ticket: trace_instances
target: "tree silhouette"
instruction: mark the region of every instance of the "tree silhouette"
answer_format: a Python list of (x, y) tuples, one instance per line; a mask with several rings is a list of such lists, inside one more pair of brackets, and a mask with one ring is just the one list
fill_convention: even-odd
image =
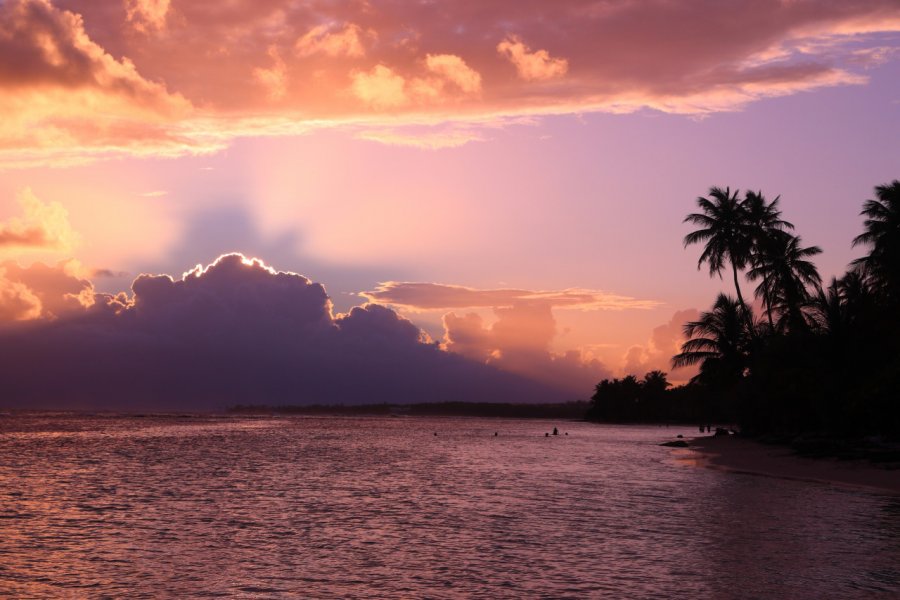
[(890, 184), (875, 187), (876, 200), (865, 200), (861, 214), (868, 218), (863, 222), (865, 231), (853, 240), (853, 247), (861, 245), (872, 247), (869, 255), (855, 260), (853, 264), (858, 267), (862, 267), (879, 293), (883, 294), (893, 303), (897, 303), (900, 298), (900, 180), (895, 180)]
[(720, 294), (716, 300), (711, 311), (701, 313), (700, 318), (685, 325), (684, 332), (688, 339), (682, 346), (680, 353), (672, 358), (673, 369), (701, 363), (701, 372), (698, 380), (738, 380), (746, 367), (750, 336), (743, 319), (744, 311), (738, 302), (725, 294)]
[(731, 264), (734, 283), (739, 305), (743, 310), (742, 318), (751, 326), (752, 320), (740, 289), (738, 274), (749, 262), (753, 245), (752, 231), (747, 219), (746, 211), (738, 198), (738, 190), (732, 193), (729, 188), (710, 187), (709, 198), (697, 197), (697, 204), (702, 212), (689, 214), (683, 221), (700, 227), (685, 236), (683, 242), (685, 247), (697, 243), (705, 243), (704, 248), (698, 261), (698, 269), (708, 262), (710, 275), (721, 275), (727, 263)]
[[(742, 203), (746, 221), (751, 239), (751, 263), (755, 263), (757, 258), (765, 254), (765, 249), (780, 239), (791, 235), (786, 231), (794, 229), (793, 223), (781, 219), (781, 212), (778, 207), (780, 196), (776, 197), (771, 203), (767, 203), (761, 191), (756, 192), (748, 191)], [(770, 329), (774, 329), (775, 325), (772, 314), (772, 301), (770, 295), (770, 285), (764, 275), (762, 288), (763, 292), (762, 296)]]
[(748, 271), (748, 276), (751, 280), (762, 279), (762, 283), (756, 288), (756, 296), (768, 299), (768, 304), (777, 308), (780, 314), (778, 328), (783, 330), (786, 326), (797, 332), (807, 328), (802, 308), (808, 304), (810, 295), (807, 285), (817, 290), (822, 281), (815, 265), (807, 259), (823, 252), (817, 246), (801, 247), (801, 237), (786, 234), (769, 237), (760, 249), (760, 253), (754, 256), (754, 267)]

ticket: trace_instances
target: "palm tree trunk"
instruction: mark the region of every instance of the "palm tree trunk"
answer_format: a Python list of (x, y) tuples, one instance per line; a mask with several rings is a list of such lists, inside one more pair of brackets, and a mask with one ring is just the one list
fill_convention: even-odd
[(734, 262), (732, 260), (733, 278), (738, 299), (744, 313), (747, 322), (748, 332), (751, 336), (755, 337), (752, 319), (747, 306), (743, 298), (739, 284), (738, 271)]
[(764, 294), (763, 299), (766, 305), (766, 311), (768, 322), (770, 326), (770, 330), (774, 333), (774, 323), (772, 315), (771, 307), (770, 292), (768, 281), (768, 276), (766, 275), (763, 279), (763, 284)]

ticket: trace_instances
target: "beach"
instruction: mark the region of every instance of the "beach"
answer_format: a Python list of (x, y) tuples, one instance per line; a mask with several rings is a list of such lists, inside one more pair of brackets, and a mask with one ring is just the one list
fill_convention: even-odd
[(830, 458), (810, 458), (799, 456), (789, 446), (771, 445), (736, 436), (700, 436), (690, 440), (688, 449), (680, 451), (678, 460), (702, 467), (762, 476), (814, 482), (838, 486), (852, 486), (900, 494), (900, 469), (895, 465), (876, 465), (864, 460), (842, 460)]

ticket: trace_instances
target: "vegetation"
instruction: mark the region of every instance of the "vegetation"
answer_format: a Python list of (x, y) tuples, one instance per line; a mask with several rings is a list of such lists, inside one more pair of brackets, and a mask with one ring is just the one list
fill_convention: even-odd
[[(868, 254), (852, 262), (847, 272), (824, 286), (812, 258), (822, 252), (817, 246), (804, 246), (793, 225), (780, 217), (779, 197), (768, 203), (761, 192), (747, 192), (743, 199), (729, 189), (711, 188), (708, 196), (696, 200), (701, 211), (687, 216), (685, 222), (699, 227), (684, 238), (684, 245), (703, 244), (697, 268), (707, 264), (711, 275), (720, 275), (730, 265), (737, 298), (721, 293), (710, 310), (685, 326), (687, 340), (672, 361), (673, 367), (699, 365), (699, 372), (686, 387), (658, 390), (666, 375), (656, 372), (639, 381), (633, 377), (598, 383), (588, 418), (603, 420), (680, 420), (737, 422), (745, 433), (822, 433), (830, 435), (900, 437), (900, 179), (875, 188), (875, 198), (863, 203), (864, 231), (853, 240), (853, 246), (868, 249)], [(751, 282), (758, 282), (754, 292), (761, 305), (760, 316), (746, 303), (740, 287), (741, 273)]]

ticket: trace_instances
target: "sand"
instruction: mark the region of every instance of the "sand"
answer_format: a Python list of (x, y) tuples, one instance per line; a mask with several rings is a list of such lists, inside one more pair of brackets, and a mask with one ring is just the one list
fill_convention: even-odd
[(841, 460), (825, 458), (807, 458), (798, 456), (788, 447), (764, 444), (735, 436), (704, 436), (690, 439), (688, 450), (678, 450), (678, 460), (701, 467), (757, 475), (822, 483), (831, 485), (859, 487), (876, 491), (900, 494), (900, 469), (876, 465), (862, 460)]

